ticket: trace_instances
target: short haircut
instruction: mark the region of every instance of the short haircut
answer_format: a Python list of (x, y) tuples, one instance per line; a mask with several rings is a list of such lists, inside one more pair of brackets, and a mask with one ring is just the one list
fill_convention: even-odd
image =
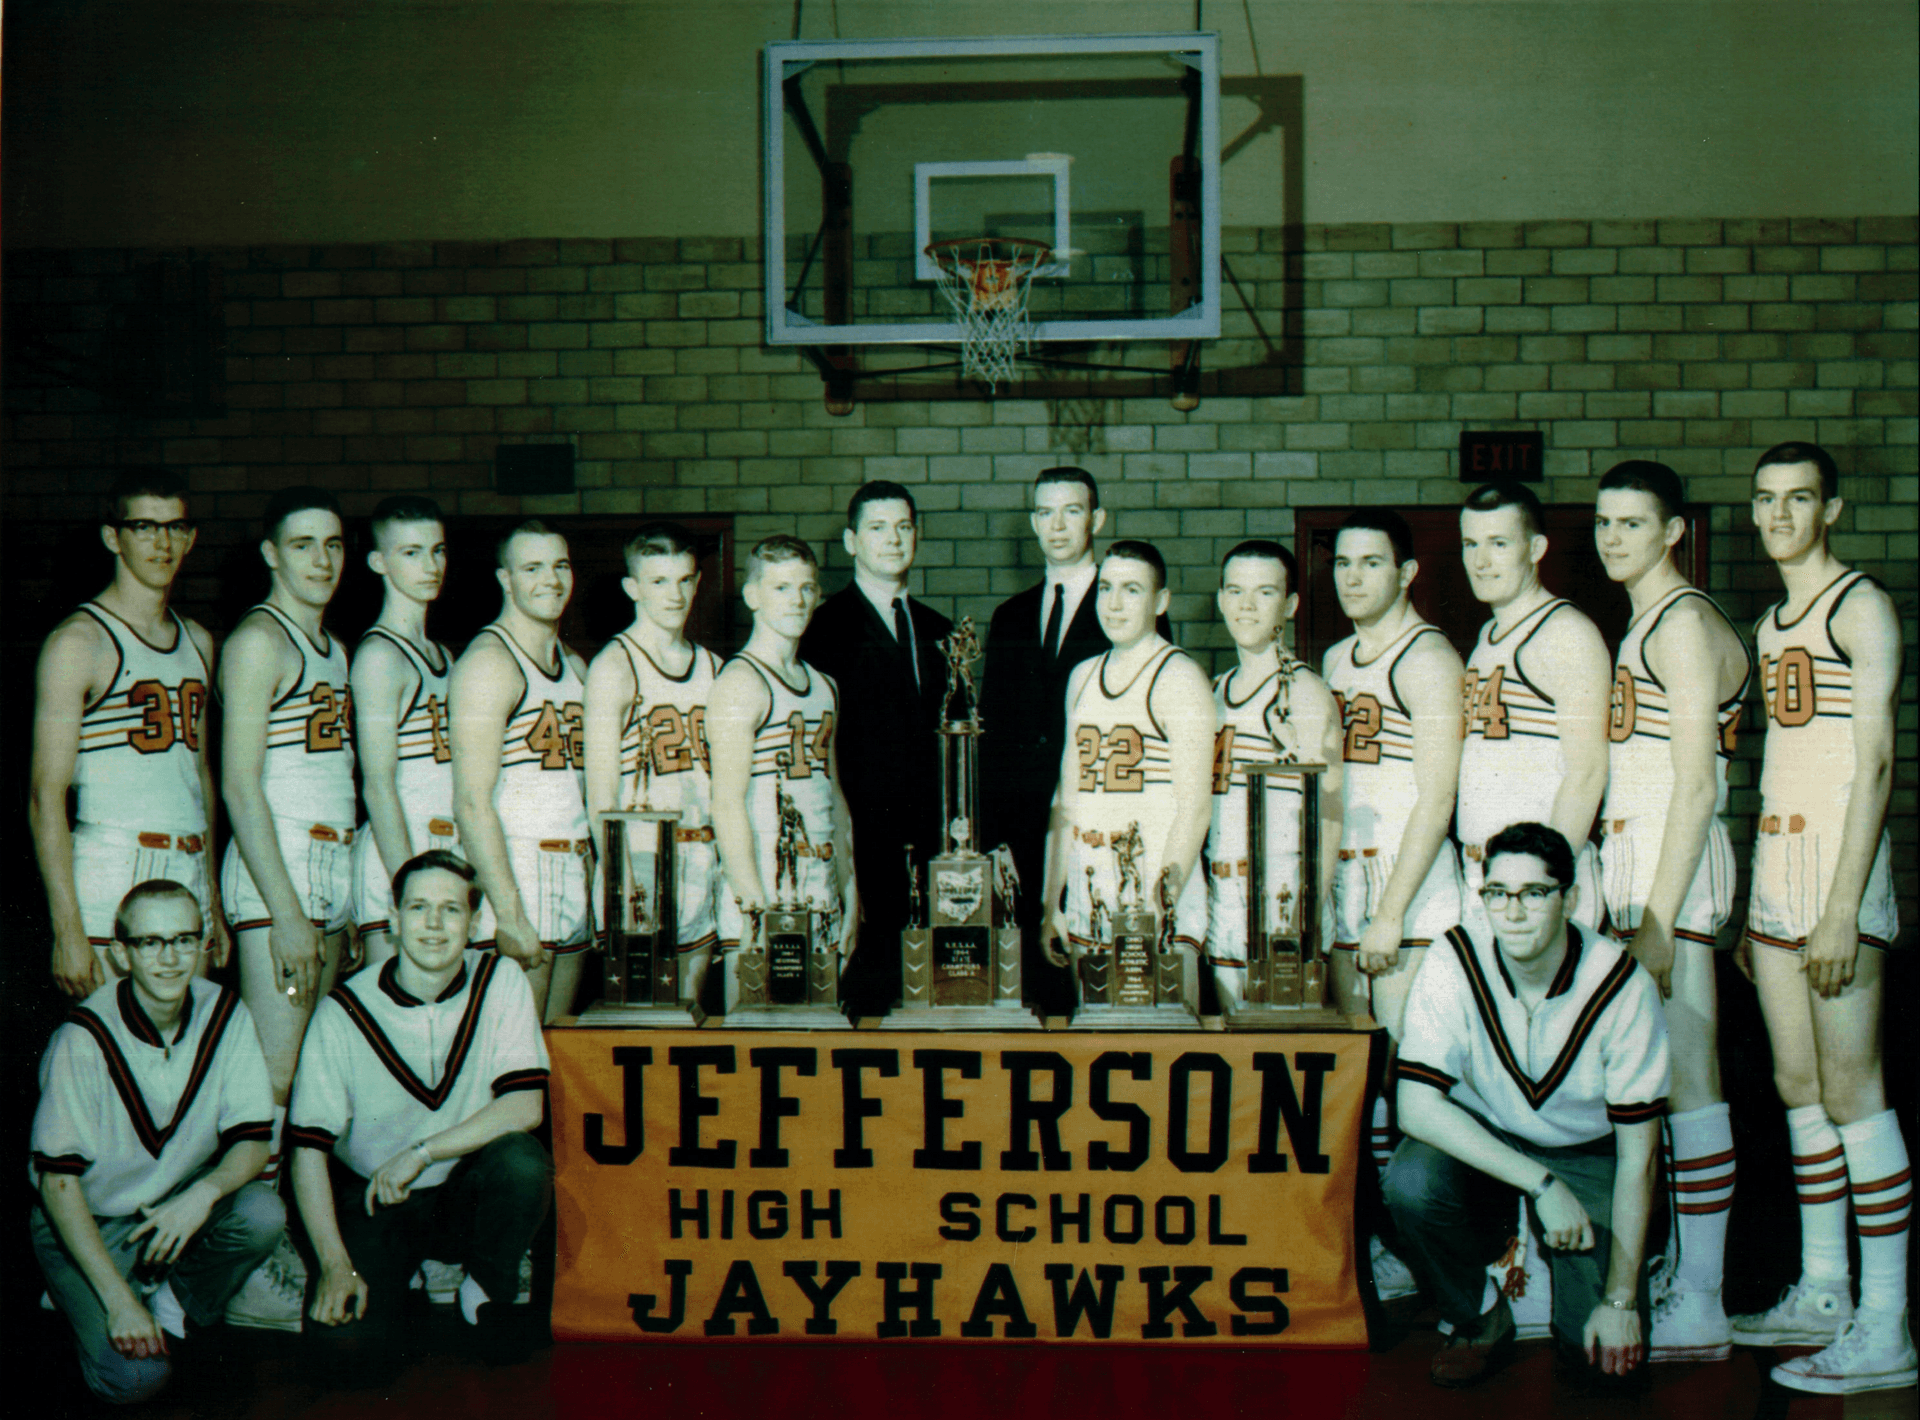
[(393, 496), (382, 500), (373, 511), (369, 524), (370, 532), (377, 546), (383, 532), (392, 524), (436, 522), (444, 528), (444, 517), (440, 507), (433, 499), (420, 495), (406, 494)]
[(132, 499), (143, 497), (176, 500), (186, 505), (189, 491), (187, 478), (177, 471), (160, 465), (140, 465), (124, 469), (114, 477), (107, 494), (111, 522), (118, 523), (126, 519)]
[(1154, 588), (1156, 592), (1165, 588), (1167, 581), (1167, 570), (1163, 555), (1151, 544), (1143, 540), (1125, 539), (1111, 543), (1100, 560), (1101, 567), (1109, 560), (1119, 559), (1134, 560), (1148, 565), (1154, 573)]
[(1574, 882), (1575, 873), (1573, 853), (1566, 838), (1556, 829), (1536, 822), (1520, 822), (1504, 828), (1486, 842), (1482, 859), (1489, 870), (1494, 859), (1502, 854), (1521, 854), (1535, 856), (1545, 864), (1549, 874), (1560, 887), (1566, 888)]
[(270, 499), (263, 515), (263, 535), (266, 541), (277, 541), (286, 520), (299, 513), (311, 510), (330, 511), (337, 519), (342, 517), (340, 504), (332, 492), (310, 485), (296, 485), (277, 490)]
[(748, 557), (746, 581), (753, 582), (766, 567), (793, 561), (801, 561), (817, 570), (820, 562), (811, 547), (806, 541), (788, 534), (776, 534), (763, 539), (752, 548)]
[(129, 921), (134, 907), (143, 901), (170, 899), (183, 899), (192, 904), (201, 921), (202, 932), (206, 927), (205, 916), (196, 897), (185, 885), (170, 879), (149, 879), (136, 885), (126, 893), (116, 910), (114, 920), (114, 939), (123, 943), (129, 942)]
[(1299, 590), (1297, 563), (1293, 554), (1276, 541), (1265, 539), (1250, 539), (1240, 543), (1227, 553), (1221, 562), (1222, 572), (1236, 558), (1258, 558), (1279, 561), (1285, 570), (1286, 580), (1285, 591), (1290, 594)]
[(1388, 508), (1372, 507), (1354, 510), (1344, 519), (1335, 535), (1336, 548), (1339, 533), (1351, 530), (1377, 531), (1389, 538), (1395, 567), (1413, 559), (1413, 542), (1411, 529), (1405, 519), (1398, 513)]
[(902, 485), (896, 482), (884, 480), (873, 480), (862, 485), (855, 493), (849, 503), (847, 514), (847, 525), (850, 530), (858, 527), (861, 514), (867, 504), (884, 501), (902, 501), (906, 503), (913, 519), (917, 522), (917, 506), (910, 492)]
[(463, 858), (447, 850), (433, 849), (417, 855), (403, 864), (392, 879), (392, 900), (396, 913), (403, 899), (408, 880), (418, 872), (433, 869), (449, 872), (466, 883), (469, 910), (477, 910), (482, 896), (475, 869)]
[(510, 545), (517, 536), (559, 536), (565, 541), (564, 535), (543, 520), (536, 518), (528, 518), (515, 525), (502, 536), (496, 546), (496, 562), (499, 569), (506, 570), (510, 568)]
[(1684, 489), (1679, 476), (1670, 466), (1651, 460), (1628, 460), (1615, 465), (1603, 476), (1598, 486), (1598, 491), (1641, 491), (1653, 497), (1660, 508), (1663, 521), (1684, 516)]
[(1810, 442), (1788, 441), (1774, 445), (1759, 456), (1755, 466), (1755, 474), (1763, 467), (1807, 463), (1815, 465), (1820, 475), (1823, 501), (1831, 500), (1839, 494), (1839, 476), (1837, 467), (1831, 455), (1821, 446)]
[(1499, 480), (1482, 485), (1470, 494), (1463, 504), (1463, 509), (1479, 512), (1492, 512), (1504, 507), (1515, 507), (1520, 511), (1523, 528), (1529, 536), (1545, 534), (1545, 515), (1538, 496), (1524, 484), (1510, 480)]
[(1095, 479), (1087, 470), (1074, 466), (1057, 466), (1040, 471), (1035, 480), (1035, 491), (1048, 484), (1067, 483), (1078, 484), (1087, 490), (1089, 497), (1089, 509), (1096, 509), (1100, 506), (1098, 488)]
[(656, 521), (642, 526), (628, 542), (624, 550), (624, 562), (631, 571), (643, 557), (690, 555), (698, 565), (700, 553), (693, 535), (680, 524), (666, 521)]

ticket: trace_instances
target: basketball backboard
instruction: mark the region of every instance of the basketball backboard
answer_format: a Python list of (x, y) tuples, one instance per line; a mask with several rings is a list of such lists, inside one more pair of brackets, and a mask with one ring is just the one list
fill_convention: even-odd
[(1034, 342), (1186, 341), (1219, 337), (1221, 316), (1220, 73), (1216, 34), (1174, 34), (772, 43), (765, 50), (766, 307), (769, 345), (837, 347), (937, 345), (960, 342), (961, 330), (940, 294), (927, 245), (964, 236), (1044, 241), (1052, 250), (1027, 293)]

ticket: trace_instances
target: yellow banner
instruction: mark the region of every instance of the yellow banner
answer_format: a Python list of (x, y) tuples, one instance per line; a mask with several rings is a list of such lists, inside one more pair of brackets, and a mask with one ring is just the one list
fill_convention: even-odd
[(574, 1339), (794, 1338), (1091, 1341), (1362, 1346), (1366, 1339), (1355, 1270), (1353, 1207), (1371, 1033), (1149, 1035), (557, 1030), (550, 1032), (559, 1240), (554, 1333)]

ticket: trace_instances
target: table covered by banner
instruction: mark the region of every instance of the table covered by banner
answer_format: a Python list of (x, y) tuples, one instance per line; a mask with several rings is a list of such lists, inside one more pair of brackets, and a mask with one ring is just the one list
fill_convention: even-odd
[(556, 1336), (574, 1339), (790, 1338), (1091, 1341), (1360, 1346), (1367, 1342), (1355, 1265), (1354, 1200), (1370, 1065), (1385, 1043), (1379, 1031), (1173, 1034), (1003, 1034), (582, 1029), (549, 1031), (559, 1249), (553, 1320)]

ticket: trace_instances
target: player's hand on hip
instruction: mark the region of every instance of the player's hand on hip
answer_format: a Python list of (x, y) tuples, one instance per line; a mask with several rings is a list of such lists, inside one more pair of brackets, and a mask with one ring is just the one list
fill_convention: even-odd
[(1583, 1327), (1583, 1347), (1590, 1363), (1606, 1375), (1625, 1376), (1646, 1359), (1638, 1311), (1613, 1307), (1603, 1300), (1593, 1310)]
[(268, 941), (269, 953), (281, 988), (291, 999), (296, 1008), (304, 1010), (312, 1006), (320, 978), (323, 938), (318, 929), (306, 918), (300, 917), (283, 922), (277, 919), (270, 925)]
[(117, 1353), (130, 1359), (156, 1358), (167, 1354), (166, 1337), (146, 1307), (130, 1293), (123, 1298), (111, 1302), (107, 1309), (107, 1327), (110, 1344)]
[(1643, 912), (1641, 922), (1628, 946), (1628, 952), (1652, 975), (1664, 1000), (1672, 995), (1672, 974), (1675, 956), (1675, 946), (1670, 932), (1650, 914)]
[(309, 1312), (311, 1320), (327, 1326), (337, 1326), (365, 1317), (369, 1293), (365, 1280), (349, 1265), (336, 1267), (323, 1264)]
[(1732, 949), (1731, 955), (1735, 966), (1750, 984), (1755, 983), (1755, 976), (1751, 941), (1742, 930)]
[(545, 959), (544, 946), (529, 920), (522, 913), (510, 918), (503, 917), (497, 920), (495, 944), (498, 953), (519, 963), (527, 970), (539, 969)]
[(231, 958), (233, 939), (227, 923), (216, 913), (209, 931), (206, 965), (210, 968), (225, 968)]
[(1063, 968), (1070, 966), (1070, 940), (1064, 920), (1058, 913), (1049, 913), (1044, 920), (1041, 933), (1043, 953), (1051, 965)]
[(1839, 917), (1823, 916), (1810, 934), (1802, 953), (1802, 963), (1812, 990), (1822, 997), (1830, 999), (1839, 996), (1854, 978), (1859, 948), (1859, 938), (1856, 913)]
[(1368, 977), (1391, 973), (1399, 964), (1402, 921), (1398, 918), (1389, 919), (1377, 914), (1364, 931), (1356, 951), (1356, 968)]
[(143, 1205), (140, 1210), (143, 1220), (128, 1236), (130, 1243), (148, 1235), (148, 1242), (141, 1259), (149, 1265), (164, 1266), (176, 1261), (182, 1249), (205, 1224), (218, 1195), (202, 1180), (190, 1186), (159, 1205)]
[(92, 944), (84, 933), (68, 933), (56, 931), (52, 959), (52, 973), (59, 990), (70, 996), (82, 1000), (105, 982)]
[(1556, 1178), (1553, 1183), (1534, 1205), (1547, 1247), (1563, 1251), (1588, 1251), (1594, 1247), (1594, 1235), (1590, 1218), (1583, 1205), (1564, 1182)]

